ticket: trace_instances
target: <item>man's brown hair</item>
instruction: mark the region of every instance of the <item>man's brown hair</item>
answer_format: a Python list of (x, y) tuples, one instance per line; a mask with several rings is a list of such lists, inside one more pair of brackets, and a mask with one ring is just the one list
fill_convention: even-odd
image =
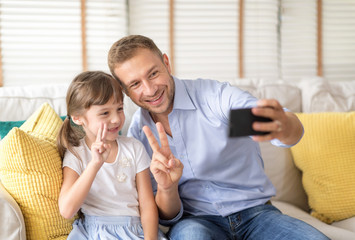
[(130, 35), (125, 37), (124, 37), (119, 40), (112, 45), (109, 51), (108, 56), (108, 65), (111, 72), (115, 79), (119, 81), (122, 86), (122, 83), (116, 75), (115, 76), (114, 70), (118, 65), (126, 61), (135, 56), (137, 51), (140, 49), (147, 49), (149, 50), (161, 58), (163, 62), (163, 55), (159, 48), (156, 45), (153, 40), (147, 37), (140, 35)]

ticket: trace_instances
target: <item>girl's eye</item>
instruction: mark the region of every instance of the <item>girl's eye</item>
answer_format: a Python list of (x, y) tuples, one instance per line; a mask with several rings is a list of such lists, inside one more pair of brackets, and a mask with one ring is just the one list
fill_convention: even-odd
[(104, 112), (100, 115), (108, 115), (108, 112)]
[(123, 107), (118, 107), (120, 108), (117, 108), (118, 113), (119, 112), (123, 111)]

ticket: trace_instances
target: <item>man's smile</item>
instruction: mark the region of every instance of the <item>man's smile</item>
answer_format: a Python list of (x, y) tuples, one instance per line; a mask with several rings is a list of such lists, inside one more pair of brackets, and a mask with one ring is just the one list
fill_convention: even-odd
[(165, 91), (162, 91), (158, 96), (154, 98), (149, 100), (144, 100), (151, 105), (158, 105), (162, 102), (163, 98), (163, 95)]

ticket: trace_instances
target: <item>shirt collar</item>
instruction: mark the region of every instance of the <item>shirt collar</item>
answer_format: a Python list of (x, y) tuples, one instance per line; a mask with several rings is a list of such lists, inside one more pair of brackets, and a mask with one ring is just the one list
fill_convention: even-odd
[(173, 76), (175, 84), (175, 89), (174, 102), (173, 109), (193, 110), (197, 109), (196, 108), (187, 90), (186, 86), (183, 81)]
[[(186, 87), (186, 86), (183, 81), (175, 77), (173, 77), (175, 84), (175, 91), (174, 100), (173, 111), (178, 109), (183, 110), (196, 110), (196, 108), (194, 104), (191, 99)], [(152, 128), (155, 124), (150, 115), (148, 110), (141, 108), (140, 107), (143, 117), (143, 121), (142, 126), (147, 125), (152, 129)]]

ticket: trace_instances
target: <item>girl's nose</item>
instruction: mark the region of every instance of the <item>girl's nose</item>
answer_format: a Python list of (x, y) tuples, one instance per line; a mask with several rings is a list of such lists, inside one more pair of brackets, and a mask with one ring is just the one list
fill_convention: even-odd
[(118, 113), (116, 113), (111, 120), (112, 123), (119, 123), (121, 121), (120, 116), (120, 114)]

